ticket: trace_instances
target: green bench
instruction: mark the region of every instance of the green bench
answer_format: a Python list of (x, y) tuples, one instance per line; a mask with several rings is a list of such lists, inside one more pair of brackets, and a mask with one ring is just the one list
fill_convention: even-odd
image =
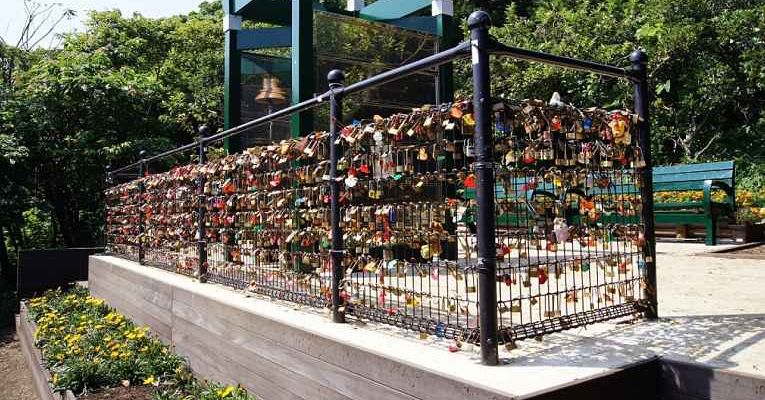
[[(701, 224), (705, 225), (706, 245), (713, 245), (717, 244), (717, 230), (718, 220), (725, 217), (735, 221), (735, 167), (733, 161), (658, 167), (653, 169), (653, 193), (673, 192), (702, 191), (703, 197), (701, 201), (678, 202), (658, 202), (654, 204), (655, 216), (655, 222), (659, 224), (674, 224), (678, 225)], [(712, 198), (712, 191), (718, 188), (726, 193), (724, 202), (715, 202)]]

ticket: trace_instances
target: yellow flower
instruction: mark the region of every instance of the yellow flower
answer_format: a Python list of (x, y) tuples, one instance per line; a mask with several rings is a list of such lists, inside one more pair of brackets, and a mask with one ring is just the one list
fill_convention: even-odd
[(227, 397), (231, 395), (234, 391), (235, 387), (229, 385), (223, 389), (219, 389), (217, 392), (218, 397), (222, 399)]
[(157, 385), (158, 383), (157, 379), (152, 375), (150, 375), (150, 376), (144, 379), (143, 382), (144, 385)]

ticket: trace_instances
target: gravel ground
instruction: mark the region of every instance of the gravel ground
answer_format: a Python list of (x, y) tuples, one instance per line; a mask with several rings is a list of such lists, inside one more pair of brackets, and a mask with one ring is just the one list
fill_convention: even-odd
[(32, 377), (22, 353), (20, 345), (12, 328), (8, 327), (4, 328), (0, 328), (0, 399), (29, 400), (38, 400), (33, 389)]

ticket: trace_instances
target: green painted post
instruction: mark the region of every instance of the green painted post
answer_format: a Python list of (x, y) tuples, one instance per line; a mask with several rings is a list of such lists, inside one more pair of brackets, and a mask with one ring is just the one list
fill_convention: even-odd
[[(439, 51), (443, 51), (456, 45), (456, 29), (453, 14), (453, 0), (433, 0), (432, 5), (432, 14), (436, 21), (436, 31), (439, 38)], [(441, 65), (439, 68), (438, 93), (437, 103), (441, 103), (453, 101), (454, 93), (454, 68), (452, 62)]]
[[(292, 0), (292, 21), (291, 25), (292, 31), (292, 83), (292, 104), (296, 104), (302, 101), (308, 100), (313, 97), (315, 90), (315, 74), (316, 76), (314, 57), (313, 28), (313, 0)], [(291, 126), (291, 133), (293, 137), (297, 137), (313, 130), (313, 111), (306, 111), (293, 116)]]
[[(225, 42), (224, 98), (224, 129), (228, 129), (241, 124), (241, 54), (238, 48), (238, 35), (241, 28), (241, 17), (236, 15), (226, 14), (224, 18)], [(236, 136), (224, 139), (224, 147), (228, 153), (234, 153), (240, 150), (242, 144), (239, 136)]]

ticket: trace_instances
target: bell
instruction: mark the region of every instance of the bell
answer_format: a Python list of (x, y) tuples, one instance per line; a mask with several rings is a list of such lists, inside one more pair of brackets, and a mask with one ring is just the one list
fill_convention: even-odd
[(287, 103), (287, 93), (281, 86), (281, 82), (279, 78), (271, 75), (265, 75), (263, 78), (261, 91), (256, 95), (255, 100), (257, 103), (274, 105), (275, 104), (283, 104)]

